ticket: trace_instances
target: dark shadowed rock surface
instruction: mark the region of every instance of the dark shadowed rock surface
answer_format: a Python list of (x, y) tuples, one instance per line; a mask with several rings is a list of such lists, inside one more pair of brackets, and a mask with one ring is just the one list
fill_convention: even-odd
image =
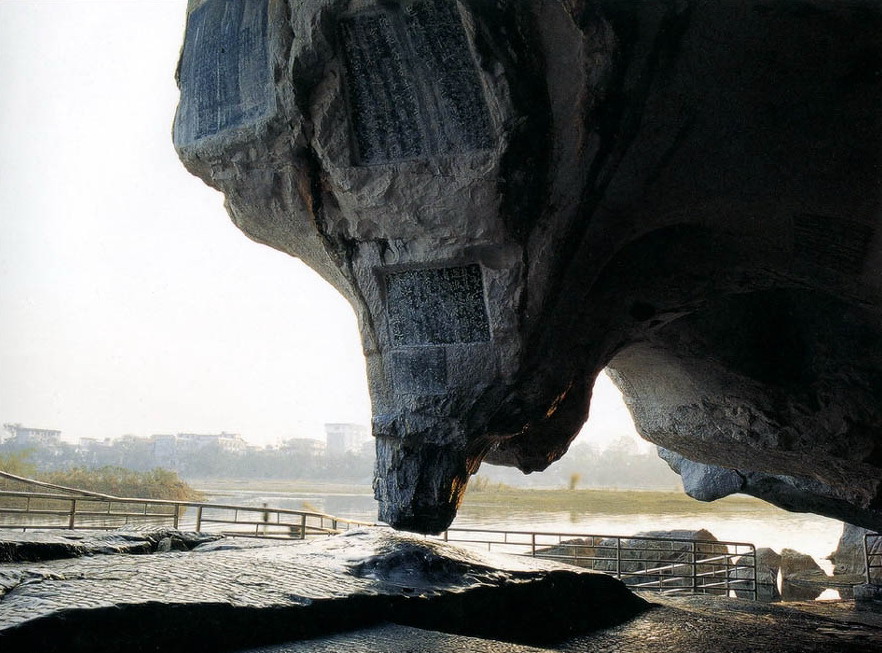
[(189, 550), (206, 543), (218, 540), (223, 536), (204, 533), (186, 532), (165, 528), (143, 527), (131, 527), (106, 532), (66, 530), (16, 532), (11, 530), (0, 530), (0, 563), (39, 561), (107, 554), (144, 554), (167, 550)]
[(868, 583), (854, 587), (854, 597), (856, 602), (868, 604), (876, 604), (878, 609), (882, 610), (882, 584)]
[(174, 145), (188, 170), (223, 193), (231, 220), (251, 238), (304, 260), (349, 300), (358, 316), (372, 397), (380, 518), (398, 528), (438, 533), (452, 521), (468, 480), (483, 461), (538, 472), (562, 456), (586, 419), (594, 379), (605, 367), (621, 389), (643, 437), (680, 457), (688, 492), (704, 501), (742, 490), (790, 510), (817, 512), (868, 528), (882, 529), (882, 267), (879, 190), (882, 143), (882, 4), (868, 0), (640, 0), (457, 0), (190, 0), (178, 77), (182, 94), (174, 126)]
[(131, 555), (123, 554), (0, 565), (0, 651), (80, 652), (221, 651), (317, 636), (385, 622), (391, 622), (451, 633), (533, 644), (555, 642), (589, 630), (618, 624), (645, 610), (648, 604), (610, 576), (529, 558), (489, 555), (387, 530), (365, 530), (314, 541), (237, 547), (235, 538), (224, 539), (225, 549)]
[(653, 596), (654, 606), (626, 623), (610, 629), (568, 639), (552, 647), (531, 647), (390, 625), (301, 642), (252, 650), (246, 653), (387, 653), (391, 651), (429, 653), (463, 652), (468, 653), (645, 653), (711, 653), (870, 653), (882, 650), (882, 612), (855, 611), (853, 604), (848, 602), (821, 605), (797, 604), (778, 606), (711, 597), (667, 598)]

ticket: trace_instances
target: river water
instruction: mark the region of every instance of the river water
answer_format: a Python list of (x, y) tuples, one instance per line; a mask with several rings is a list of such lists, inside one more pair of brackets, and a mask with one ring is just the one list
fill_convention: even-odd
[[(567, 511), (545, 511), (520, 508), (516, 505), (482, 505), (466, 501), (453, 525), (459, 527), (583, 534), (630, 535), (643, 531), (705, 528), (720, 540), (752, 543), (759, 547), (769, 547), (779, 552), (784, 548), (796, 549), (815, 558), (829, 574), (833, 567), (825, 558), (835, 549), (842, 530), (842, 522), (811, 514), (789, 513), (759, 501), (728, 503), (724, 500), (713, 504), (714, 510), (708, 511), (706, 505), (695, 503), (703, 510), (659, 513), (653, 512), (619, 515), (603, 510), (592, 511), (590, 507)], [(225, 488), (221, 494), (208, 490), (208, 502), (293, 509), (310, 509), (340, 517), (366, 521), (376, 521), (377, 505), (368, 488), (360, 492), (283, 491)]]
[[(637, 491), (590, 492), (569, 494), (559, 492), (551, 495), (550, 505), (566, 505), (568, 510), (536, 508), (540, 494), (516, 493), (511, 501), (504, 495), (495, 496), (492, 489), (480, 494), (468, 494), (452, 527), (494, 530), (543, 532), (559, 534), (628, 536), (648, 531), (691, 530), (707, 529), (720, 541), (752, 543), (757, 547), (769, 547), (779, 552), (786, 547), (812, 556), (829, 575), (833, 565), (825, 558), (836, 548), (842, 529), (841, 522), (811, 514), (789, 513), (752, 498), (729, 498), (710, 504), (695, 503), (680, 493), (641, 493)], [(342, 488), (338, 486), (298, 489), (294, 484), (268, 490), (255, 483), (194, 483), (206, 494), (206, 503), (313, 511), (365, 522), (377, 521), (377, 505), (369, 487)], [(78, 520), (77, 526), (114, 527), (121, 525), (97, 516)], [(195, 527), (196, 511), (190, 507), (181, 517), (180, 528), (187, 530)], [(16, 516), (13, 521), (37, 527), (45, 522), (40, 515)], [(828, 589), (818, 598), (825, 599), (840, 598), (836, 590)]]

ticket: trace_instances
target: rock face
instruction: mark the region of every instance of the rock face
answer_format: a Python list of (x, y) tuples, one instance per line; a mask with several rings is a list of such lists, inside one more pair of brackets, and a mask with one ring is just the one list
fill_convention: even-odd
[[(846, 523), (836, 549), (828, 558), (834, 563), (834, 575), (866, 575), (866, 557), (864, 541), (864, 536), (871, 531)], [(876, 545), (877, 540), (871, 540), (871, 552), (878, 548), (882, 549)]]
[(191, 550), (207, 543), (222, 539), (221, 535), (179, 531), (167, 528), (142, 527), (138, 528), (130, 527), (107, 532), (85, 531), (33, 531), (21, 533), (8, 530), (0, 531), (0, 563), (33, 562), (85, 556), (119, 554), (144, 554), (174, 550), (182, 551)]
[(379, 623), (395, 623), (445, 632), (526, 643), (551, 643), (584, 632), (621, 623), (646, 609), (648, 604), (610, 576), (544, 561), (474, 552), (441, 542), (393, 533), (387, 529), (355, 531), (322, 540), (289, 543), (241, 541), (228, 537), (223, 549), (208, 547), (191, 551), (57, 560), (35, 564), (9, 564), (0, 569), (0, 648), (5, 651), (78, 652), (223, 651), (311, 637)]
[[(755, 563), (756, 599), (765, 602), (772, 602), (780, 600), (781, 596), (778, 586), (778, 575), (781, 563), (781, 556), (771, 548), (763, 547), (755, 549)], [(745, 568), (739, 568), (730, 572), (730, 578), (743, 580), (751, 577), (750, 570)], [(742, 589), (735, 589), (736, 597), (750, 599), (754, 598), (753, 592)]]
[(699, 498), (712, 499), (739, 487), (790, 509), (818, 511), (869, 528), (882, 528), (882, 243), (879, 201), (882, 81), (882, 9), (874, 3), (683, 0), (402, 0), (190, 0), (179, 72), (181, 99), (174, 127), (175, 146), (187, 169), (224, 194), (230, 217), (249, 237), (305, 260), (350, 301), (359, 318), (373, 405), (380, 518), (397, 527), (435, 533), (451, 522), (468, 480), (483, 461), (538, 472), (563, 455), (586, 418), (593, 380), (605, 366), (624, 393), (642, 436), (689, 461), (725, 470), (706, 493), (688, 479)]
[(781, 551), (780, 568), (782, 583), (781, 593), (785, 600), (815, 600), (823, 592), (827, 575), (812, 557), (794, 550), (786, 548)]

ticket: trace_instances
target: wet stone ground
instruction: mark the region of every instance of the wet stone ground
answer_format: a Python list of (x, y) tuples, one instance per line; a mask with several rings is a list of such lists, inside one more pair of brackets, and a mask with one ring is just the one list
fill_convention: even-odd
[(777, 606), (715, 597), (666, 598), (651, 597), (653, 608), (619, 626), (572, 638), (548, 647), (536, 647), (428, 631), (389, 624), (328, 637), (248, 650), (247, 653), (389, 653), (445, 653), (454, 651), (468, 653), (831, 653), (871, 653), (882, 650), (882, 612), (857, 612), (852, 602), (845, 601), (815, 606), (804, 604)]
[(220, 539), (220, 535), (180, 531), (168, 528), (133, 526), (111, 531), (92, 531), (60, 530), (20, 532), (8, 530), (0, 532), (0, 563), (13, 562), (30, 562), (97, 555), (126, 554), (143, 554), (174, 550), (190, 550), (197, 546)]
[(173, 551), (143, 555), (96, 555), (88, 557), (0, 564), (0, 651), (112, 652), (237, 650), (254, 645), (314, 637), (389, 621), (436, 630), (532, 643), (617, 624), (646, 609), (647, 604), (609, 576), (547, 561), (477, 553), (439, 542), (378, 529), (359, 531), (304, 543), (222, 540), (197, 546), (190, 551)]
[[(266, 653), (325, 652), (388, 653), (460, 651), (477, 653), (690, 651), (795, 653), (800, 652), (882, 652), (882, 612), (855, 610), (853, 602), (770, 605), (744, 600), (707, 597), (661, 598), (649, 594), (650, 605), (608, 576), (546, 561), (476, 553), (442, 543), (380, 530), (368, 530), (300, 544), (228, 538), (207, 543), (166, 532), (147, 536), (158, 552), (133, 556), (99, 544), (88, 557), (0, 563), (0, 652), (37, 652), (244, 651)], [(175, 539), (192, 544), (192, 550), (166, 551)], [(34, 537), (44, 543), (58, 535)]]

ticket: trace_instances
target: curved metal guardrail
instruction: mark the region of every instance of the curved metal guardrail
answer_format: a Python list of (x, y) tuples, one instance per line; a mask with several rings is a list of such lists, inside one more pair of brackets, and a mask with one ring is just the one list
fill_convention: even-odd
[(346, 519), (314, 511), (182, 501), (121, 497), (71, 488), (26, 478), (0, 471), (0, 478), (24, 487), (35, 487), (45, 491), (0, 489), (0, 529), (85, 529), (110, 530), (132, 524), (146, 524), (215, 532), (243, 537), (270, 537), (286, 539), (335, 534), (352, 528), (375, 525), (368, 522)]
[[(655, 591), (670, 594), (695, 593), (729, 595), (733, 593), (744, 598), (757, 598), (756, 551), (750, 543), (650, 537), (460, 528), (452, 528), (435, 538), (469, 547), (479, 547), (488, 551), (536, 557), (567, 563), (616, 576), (635, 590)], [(272, 538), (289, 540), (331, 535), (353, 528), (385, 525), (341, 518), (314, 511), (142, 498), (119, 497), (61, 486), (0, 472), (0, 479), (22, 487), (15, 489), (0, 489), (0, 529), (91, 529), (110, 530), (133, 524), (166, 525), (174, 528), (213, 532), (242, 537)]]
[(757, 598), (756, 552), (754, 544), (738, 542), (682, 539), (657, 537), (453, 528), (438, 537), (446, 541), (485, 548), (490, 551), (523, 555), (554, 560), (614, 575), (634, 589), (673, 594), (691, 593), (729, 595), (733, 593), (742, 598)]
[(864, 547), (865, 565), (866, 583), (882, 584), (882, 534), (876, 533), (866, 533), (864, 536)]

